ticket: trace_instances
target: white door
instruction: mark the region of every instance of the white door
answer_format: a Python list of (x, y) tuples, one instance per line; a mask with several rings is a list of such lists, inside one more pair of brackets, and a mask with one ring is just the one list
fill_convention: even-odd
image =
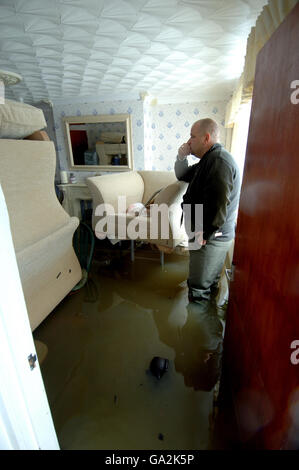
[(28, 359), (31, 354), (34, 358), (36, 353), (28, 317), (13, 244), (11, 234), (8, 214), (4, 196), (0, 184), (0, 257), (1, 261), (0, 268), (0, 450), (58, 450), (59, 446), (38, 362), (35, 362), (35, 367), (31, 369)]

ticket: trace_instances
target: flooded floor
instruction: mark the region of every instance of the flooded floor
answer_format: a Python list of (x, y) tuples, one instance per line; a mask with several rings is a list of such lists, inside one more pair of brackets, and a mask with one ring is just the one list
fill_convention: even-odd
[[(222, 346), (223, 323), (209, 305), (202, 307), (188, 303), (186, 280), (188, 272), (188, 257), (178, 255), (165, 255), (165, 267), (161, 267), (158, 254), (146, 245), (136, 250), (135, 263), (130, 262), (130, 253), (116, 248), (109, 254), (99, 251), (95, 253), (89, 281), (82, 289), (67, 296), (55, 310), (34, 332), (34, 339), (47, 345), (48, 353), (40, 366), (59, 442), (61, 449), (137, 449), (198, 450), (211, 448), (214, 387), (219, 377)], [(150, 364), (155, 355), (169, 360), (168, 369), (159, 380), (150, 369)]]

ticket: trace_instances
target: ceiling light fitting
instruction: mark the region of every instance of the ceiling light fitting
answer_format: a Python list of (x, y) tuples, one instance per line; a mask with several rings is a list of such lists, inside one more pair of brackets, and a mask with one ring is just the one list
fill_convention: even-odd
[(5, 86), (10, 86), (18, 84), (22, 79), (22, 76), (16, 73), (8, 71), (0, 70), (0, 81), (2, 81), (3, 82)]

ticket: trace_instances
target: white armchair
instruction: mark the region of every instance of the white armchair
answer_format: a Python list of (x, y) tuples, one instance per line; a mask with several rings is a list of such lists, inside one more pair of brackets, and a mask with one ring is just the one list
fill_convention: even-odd
[(5, 104), (0, 104), (0, 182), (6, 202), (17, 261), (32, 332), (44, 320), (81, 279), (82, 273), (80, 265), (72, 245), (73, 235), (80, 221), (75, 217), (70, 217), (61, 206), (55, 194), (54, 182), (56, 159), (54, 143), (39, 129), (45, 128), (46, 124), (42, 111), (27, 104), (6, 100)]
[[(156, 245), (161, 252), (171, 252), (179, 245), (186, 244), (187, 238), (184, 226), (181, 222), (181, 204), (183, 195), (186, 191), (187, 183), (177, 181), (174, 172), (160, 171), (129, 171), (131, 172), (104, 175), (87, 178), (86, 183), (91, 193), (93, 201), (93, 215), (92, 224), (97, 238), (103, 238), (104, 216), (107, 223), (104, 232), (109, 239), (126, 240), (141, 240)], [(153, 210), (142, 211), (139, 216), (127, 211), (130, 205), (137, 203), (145, 204), (152, 198), (151, 204), (157, 205), (156, 210), (160, 208), (162, 215), (155, 219)], [(108, 208), (113, 209), (114, 213), (110, 214), (99, 213), (97, 208), (103, 204)], [(135, 233), (132, 238), (132, 227), (136, 228)], [(125, 197), (120, 203), (119, 196)], [(161, 204), (165, 204), (163, 210)], [(151, 198), (157, 192), (156, 196)]]

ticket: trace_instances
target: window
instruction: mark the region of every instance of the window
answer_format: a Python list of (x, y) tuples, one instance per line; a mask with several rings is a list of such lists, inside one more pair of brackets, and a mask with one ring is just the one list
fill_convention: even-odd
[(231, 152), (235, 159), (239, 167), (241, 178), (242, 180), (243, 174), (247, 144), (247, 140), (248, 136), (251, 107), (252, 101), (241, 105), (238, 112), (234, 125), (232, 133)]

